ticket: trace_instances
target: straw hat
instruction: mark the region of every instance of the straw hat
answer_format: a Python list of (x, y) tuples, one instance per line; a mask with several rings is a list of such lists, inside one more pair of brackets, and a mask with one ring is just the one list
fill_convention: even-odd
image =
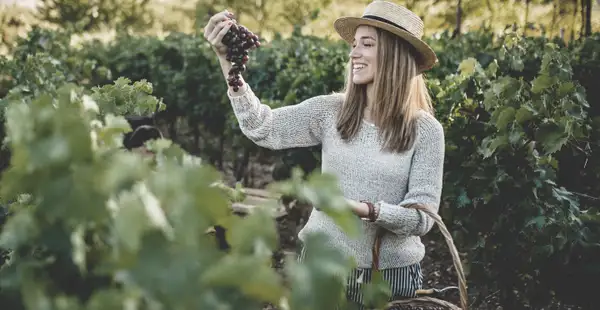
[(342, 17), (337, 19), (334, 23), (334, 28), (345, 41), (352, 43), (354, 40), (355, 31), (359, 25), (368, 25), (380, 28), (388, 31), (400, 37), (405, 40), (413, 46), (419, 54), (417, 60), (420, 72), (430, 69), (436, 64), (438, 60), (436, 54), (428, 44), (421, 40), (423, 34), (424, 24), (422, 20), (414, 13), (405, 7), (389, 2), (376, 0), (369, 4), (361, 17)]

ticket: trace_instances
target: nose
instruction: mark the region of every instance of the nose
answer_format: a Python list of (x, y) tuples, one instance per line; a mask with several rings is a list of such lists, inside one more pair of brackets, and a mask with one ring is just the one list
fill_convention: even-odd
[(350, 58), (357, 58), (361, 55), (358, 52), (356, 47), (353, 47), (350, 52), (349, 55)]

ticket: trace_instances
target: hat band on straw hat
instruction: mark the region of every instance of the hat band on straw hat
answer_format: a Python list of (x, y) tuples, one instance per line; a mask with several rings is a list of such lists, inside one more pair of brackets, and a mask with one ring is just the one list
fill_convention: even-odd
[(373, 15), (363, 15), (362, 18), (375, 20), (378, 21), (386, 23), (393, 26), (401, 29), (405, 31), (411, 33), (407, 29), (397, 24), (382, 17)]

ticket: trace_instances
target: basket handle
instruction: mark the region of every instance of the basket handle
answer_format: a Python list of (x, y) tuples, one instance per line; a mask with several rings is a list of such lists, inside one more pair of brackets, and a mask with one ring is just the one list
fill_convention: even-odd
[[(468, 308), (466, 279), (457, 249), (453, 241), (453, 239), (446, 226), (441, 218), (437, 213), (432, 211), (424, 205), (418, 204), (410, 204), (405, 206), (405, 207), (419, 210), (426, 214), (435, 221), (442, 233), (452, 256), (453, 264), (458, 276), (458, 283), (460, 295), (460, 302), (462, 310), (467, 310)], [(385, 232), (383, 228), (379, 228), (377, 231), (373, 247), (373, 270), (379, 270), (379, 253), (381, 244), (381, 240)]]

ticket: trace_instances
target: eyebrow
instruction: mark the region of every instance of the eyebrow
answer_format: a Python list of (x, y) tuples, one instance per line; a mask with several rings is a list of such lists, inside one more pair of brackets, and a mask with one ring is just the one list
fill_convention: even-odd
[[(362, 36), (358, 39), (369, 39), (376, 40), (374, 37), (370, 36)], [(357, 39), (353, 40), (356, 41), (356, 40)]]

